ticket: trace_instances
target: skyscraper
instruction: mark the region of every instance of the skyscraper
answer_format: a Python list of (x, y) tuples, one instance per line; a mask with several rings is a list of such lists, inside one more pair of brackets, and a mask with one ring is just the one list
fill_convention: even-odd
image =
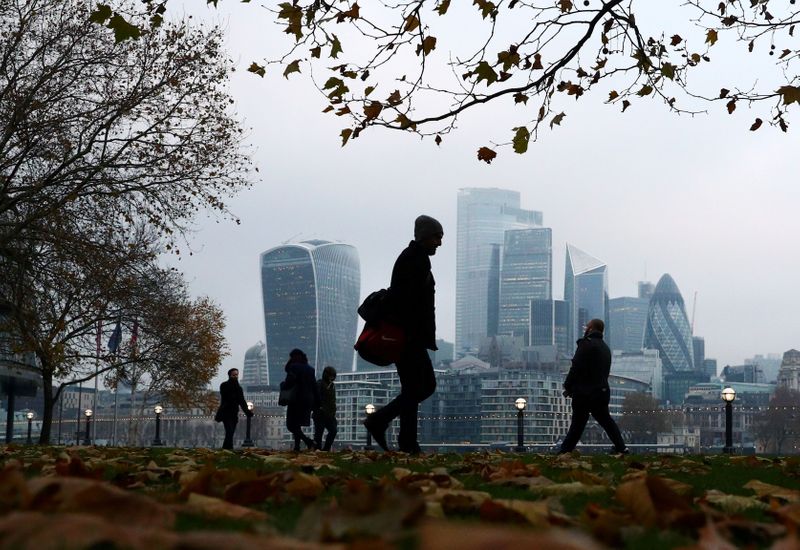
[[(574, 342), (576, 338), (582, 335), (582, 326), (586, 321), (596, 318), (607, 321), (608, 303), (608, 277), (606, 263), (567, 243), (566, 252), (565, 281), (564, 299), (568, 303), (569, 317), (569, 342)], [(583, 317), (579, 310), (584, 309)]]
[(693, 348), (694, 369), (698, 372), (705, 372), (705, 368), (704, 364), (705, 358), (705, 341), (703, 337), (693, 336), (692, 340)]
[(500, 282), (498, 333), (516, 336), (523, 336), (528, 345), (530, 326), (530, 304), (533, 299), (552, 299), (552, 230), (548, 228), (529, 228), (531, 229), (507, 230), (505, 234)]
[(567, 337), (568, 329), (568, 309), (566, 301), (547, 299), (532, 299), (530, 303), (530, 331), (529, 342), (531, 346), (555, 345), (558, 352), (565, 355), (573, 351)]
[(683, 298), (675, 282), (669, 274), (664, 274), (659, 281), (650, 302), (644, 342), (647, 349), (659, 349), (665, 375), (681, 372), (690, 372), (695, 370), (693, 343), (690, 325), (686, 312)]
[(325, 366), (330, 365), (344, 372), (351, 371), (353, 360), (353, 344), (356, 338), (357, 319), (360, 291), (360, 270), (357, 250), (351, 245), (319, 240), (311, 240), (303, 242), (283, 245), (271, 249), (261, 254), (261, 274), (269, 380), (272, 385), (284, 379), (284, 366), (292, 349), (299, 348), (303, 350), (319, 374)]
[(490, 301), (493, 250), (504, 242), (505, 230), (536, 227), (542, 225), (542, 212), (520, 209), (520, 192), (498, 189), (465, 188), (458, 192), (458, 204), (456, 282), (456, 354), (459, 358), (467, 353), (476, 353), (488, 332), (490, 321), (489, 311), (495, 307)]
[(609, 347), (613, 350), (618, 350), (631, 353), (639, 352), (643, 347), (643, 340), (649, 305), (649, 299), (638, 297), (621, 297), (609, 300), (609, 307), (608, 316), (609, 324), (607, 328)]
[(638, 281), (638, 297), (646, 299), (649, 301), (653, 294), (655, 290), (655, 286), (651, 282), (647, 281)]
[(270, 380), (267, 366), (266, 347), (264, 343), (260, 341), (248, 349), (245, 354), (242, 371), (240, 379), (243, 386), (272, 384), (274, 386), (278, 384), (283, 378), (279, 380)]

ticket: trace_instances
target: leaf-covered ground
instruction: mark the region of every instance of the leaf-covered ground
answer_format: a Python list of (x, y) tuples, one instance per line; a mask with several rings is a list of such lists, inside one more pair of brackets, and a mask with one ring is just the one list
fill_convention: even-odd
[(2, 448), (4, 466), (0, 474), (0, 547), (42, 550), (52, 548), (218, 549), (271, 548), (454, 548), (458, 550), (517, 548), (587, 549), (610, 547), (654, 550), (660, 548), (800, 548), (797, 529), (800, 518), (800, 458), (770, 459), (753, 457), (649, 455), (632, 457), (487, 453), (426, 455), (421, 457), (375, 452), (317, 453), (119, 448), (53, 448), (32, 446)]

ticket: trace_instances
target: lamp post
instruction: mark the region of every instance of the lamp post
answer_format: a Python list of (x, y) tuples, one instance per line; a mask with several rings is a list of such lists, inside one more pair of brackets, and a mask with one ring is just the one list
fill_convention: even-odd
[(517, 446), (515, 450), (517, 452), (524, 452), (525, 450), (523, 442), (524, 440), (524, 410), (527, 404), (526, 398), (519, 398), (515, 400), (515, 406), (518, 410), (517, 415)]
[[(374, 405), (372, 403), (365, 405), (365, 410), (367, 417), (374, 413), (376, 409)], [(367, 436), (365, 450), (373, 450), (371, 434), (367, 429)]]
[(26, 415), (28, 422), (27, 440), (27, 444), (30, 445), (32, 444), (32, 422), (35, 415), (33, 411), (29, 411)]
[(93, 413), (93, 409), (87, 408), (84, 413), (86, 420), (86, 427), (85, 436), (83, 444), (86, 445), (91, 445), (91, 420)]
[[(253, 447), (254, 443), (251, 438), (251, 426), (252, 414), (247, 415), (246, 422), (246, 436), (242, 444), (242, 447)], [(251, 401), (247, 401), (247, 409), (252, 413), (254, 409), (254, 403)]]
[(155, 436), (152, 442), (152, 446), (164, 446), (164, 442), (160, 438), (161, 429), (160, 431), (161, 423), (161, 413), (163, 412), (163, 408), (159, 403), (153, 408), (156, 416), (155, 421)]
[(725, 446), (723, 449), (723, 453), (729, 454), (733, 454), (732, 431), (732, 402), (735, 400), (736, 394), (735, 390), (731, 387), (727, 387), (722, 390), (721, 395), (722, 400), (725, 402), (726, 414), (726, 425)]

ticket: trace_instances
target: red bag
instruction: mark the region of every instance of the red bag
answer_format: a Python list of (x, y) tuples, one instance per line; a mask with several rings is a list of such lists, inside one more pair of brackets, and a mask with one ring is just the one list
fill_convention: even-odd
[(405, 347), (406, 337), (402, 328), (396, 325), (382, 321), (375, 323), (368, 323), (362, 331), (354, 347), (363, 359), (378, 366), (387, 366), (398, 361)]

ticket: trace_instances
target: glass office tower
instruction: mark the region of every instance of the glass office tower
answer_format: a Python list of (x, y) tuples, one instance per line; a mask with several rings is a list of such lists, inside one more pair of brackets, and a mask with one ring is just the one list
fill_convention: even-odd
[(552, 230), (548, 228), (532, 228), (505, 231), (502, 265), (500, 276), (499, 314), (498, 334), (524, 337), (526, 346), (529, 342), (531, 299), (552, 299)]
[(643, 347), (644, 334), (649, 308), (649, 299), (638, 297), (622, 297), (609, 300), (608, 327), (606, 327), (606, 341), (611, 349), (632, 353), (640, 351)]
[(493, 188), (467, 188), (459, 190), (458, 197), (456, 283), (456, 356), (460, 357), (468, 353), (476, 354), (490, 327), (490, 312), (494, 307), (490, 300), (493, 278), (498, 275), (492, 269), (493, 251), (503, 245), (505, 230), (520, 229), (542, 226), (542, 212), (520, 209), (520, 192)]
[(650, 302), (644, 342), (646, 348), (659, 350), (664, 369), (665, 375), (680, 372), (690, 372), (695, 370), (692, 335), (690, 325), (685, 309), (683, 298), (675, 282), (669, 274), (664, 274), (659, 281)]
[(306, 353), (311, 364), (316, 367), (318, 377), (325, 366), (330, 365), (344, 373), (352, 369), (360, 291), (360, 270), (357, 250), (351, 245), (319, 240), (311, 240), (298, 243), (282, 245), (268, 250), (261, 255), (261, 274), (268, 366), (270, 384), (274, 385), (285, 379), (284, 367), (292, 348), (300, 348)]
[(574, 341), (583, 335), (583, 326), (587, 321), (595, 318), (600, 319), (607, 323), (608, 299), (608, 276), (606, 263), (567, 243), (566, 250), (565, 283), (564, 297), (568, 305), (570, 319), (569, 324), (569, 340), (574, 350)]

